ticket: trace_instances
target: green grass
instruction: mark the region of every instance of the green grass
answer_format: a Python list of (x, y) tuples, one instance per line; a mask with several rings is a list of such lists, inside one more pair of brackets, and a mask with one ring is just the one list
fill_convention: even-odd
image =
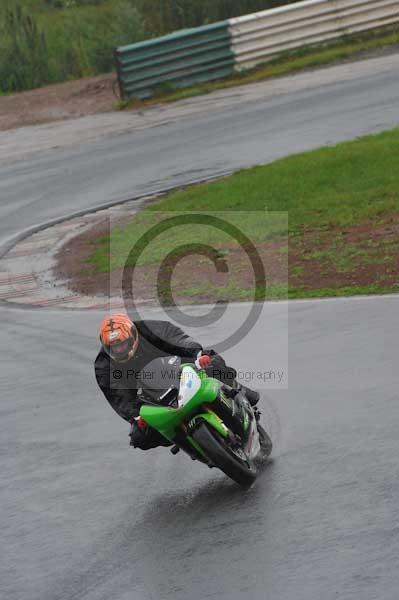
[[(256, 297), (254, 299), (254, 289), (245, 289), (236, 285), (220, 286), (212, 286), (208, 284), (204, 284), (200, 286), (184, 287), (179, 288), (174, 295), (177, 298), (184, 298), (185, 302), (190, 303), (190, 297), (193, 303), (197, 302), (199, 297), (212, 297), (213, 301), (253, 301)], [(277, 300), (287, 298), (287, 285), (283, 284), (273, 284), (267, 286), (264, 296), (260, 294), (260, 290), (258, 290), (259, 296), (268, 300)]]
[(399, 46), (399, 31), (391, 29), (354, 35), (325, 45), (286, 53), (271, 61), (248, 70), (243, 71), (225, 79), (193, 86), (182, 89), (159, 91), (152, 98), (145, 100), (133, 99), (129, 101), (121, 101), (118, 105), (119, 109), (134, 108), (161, 102), (168, 103), (209, 93), (219, 90), (257, 82), (302, 71), (310, 68), (314, 68), (337, 63), (356, 57), (370, 51), (381, 50), (394, 46)]
[[(361, 285), (356, 279), (356, 268), (367, 265), (379, 265), (388, 272), (395, 269), (399, 238), (379, 236), (370, 245), (370, 240), (346, 243), (346, 233), (364, 223), (378, 228), (390, 216), (399, 213), (399, 128), (346, 143), (292, 156), (267, 165), (241, 171), (229, 177), (210, 183), (192, 186), (172, 193), (137, 214), (128, 225), (114, 228), (109, 236), (97, 240), (89, 261), (98, 272), (108, 272), (117, 267), (122, 267), (133, 244), (165, 213), (172, 216), (175, 211), (216, 212), (217, 216), (225, 216), (257, 243), (272, 240), (283, 240), (288, 235), (290, 249), (300, 262), (292, 265), (289, 276), (296, 278), (289, 290), (289, 297), (299, 297), (369, 293), (385, 293), (397, 288), (371, 281), (369, 285)], [(228, 237), (215, 231), (211, 227), (186, 225), (176, 228), (150, 243), (138, 264), (143, 265), (160, 262), (168, 251), (188, 242), (209, 244), (218, 247), (222, 252), (229, 253)], [(354, 281), (349, 285), (316, 287), (310, 291), (301, 285), (301, 281), (313, 267), (323, 265), (323, 273), (328, 273), (332, 268), (339, 274), (354, 271)], [(251, 290), (230, 290), (213, 288), (214, 297), (219, 298), (228, 292), (233, 299), (249, 299), (254, 296)], [(210, 291), (205, 284), (194, 289), (184, 287), (178, 292), (181, 296), (205, 294)], [(283, 297), (285, 287), (277, 281), (275, 290), (268, 290), (268, 297)], [(283, 258), (284, 245), (275, 252)]]
[(324, 229), (334, 225), (342, 226), (356, 224), (359, 220), (376, 219), (390, 211), (397, 211), (399, 207), (399, 170), (398, 166), (399, 144), (399, 128), (376, 135), (363, 137), (353, 141), (296, 155), (276, 161), (270, 164), (240, 171), (233, 175), (215, 182), (193, 186), (169, 195), (156, 204), (148, 208), (146, 212), (157, 211), (215, 211), (263, 211), (289, 211), (289, 234), (300, 236), (306, 228)]
[[(136, 215), (129, 226), (115, 226), (112, 230), (112, 235), (100, 238), (96, 248), (89, 260), (95, 265), (98, 271), (105, 272), (134, 263), (135, 258), (129, 259), (129, 252), (141, 238), (144, 232), (148, 231), (169, 216), (164, 214), (170, 209), (163, 209), (162, 202), (158, 210), (147, 209)], [(200, 226), (196, 224), (187, 224), (172, 228), (152, 239), (137, 262), (138, 266), (155, 263), (163, 259), (165, 255), (187, 244), (205, 244), (219, 249), (219, 256), (228, 255), (229, 245), (235, 247), (230, 234), (215, 228), (211, 224)], [(266, 211), (258, 210), (255, 216), (252, 212), (241, 209), (223, 210), (219, 208), (212, 212), (213, 216), (222, 219), (235, 227), (253, 242), (260, 242), (280, 237), (287, 234), (287, 216), (285, 212), (267, 215)], [(182, 205), (172, 210), (185, 211), (184, 200)]]
[(357, 285), (335, 288), (316, 288), (309, 290), (305, 290), (293, 288), (289, 288), (288, 297), (290, 299), (324, 298), (333, 297), (344, 297), (362, 295), (384, 295), (392, 293), (399, 293), (399, 284), (392, 286), (382, 286), (375, 284), (372, 285), (362, 286)]

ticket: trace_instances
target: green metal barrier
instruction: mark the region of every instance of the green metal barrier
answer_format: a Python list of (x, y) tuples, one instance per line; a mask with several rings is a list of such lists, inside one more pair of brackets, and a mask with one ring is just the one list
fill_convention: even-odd
[(201, 27), (178, 31), (163, 37), (115, 49), (115, 56), (121, 96), (125, 99), (150, 97), (159, 89), (178, 88), (227, 77), (237, 70), (247, 69), (268, 61), (284, 52), (299, 48), (327, 42), (349, 34), (374, 29), (399, 22), (399, 0), (305, 0)]
[(116, 48), (115, 57), (121, 95), (123, 99), (151, 97), (162, 84), (177, 88), (190, 86), (197, 83), (209, 81), (226, 77), (233, 73), (235, 60), (231, 48), (231, 39), (228, 20), (207, 26), (183, 30), (158, 38), (127, 46)]

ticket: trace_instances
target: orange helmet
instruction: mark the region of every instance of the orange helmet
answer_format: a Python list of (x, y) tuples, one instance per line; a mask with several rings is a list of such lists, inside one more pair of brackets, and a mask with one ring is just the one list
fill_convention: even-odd
[(111, 315), (103, 320), (100, 326), (100, 339), (103, 349), (111, 358), (117, 362), (125, 362), (132, 358), (138, 346), (138, 333), (134, 324), (126, 314), (121, 313)]

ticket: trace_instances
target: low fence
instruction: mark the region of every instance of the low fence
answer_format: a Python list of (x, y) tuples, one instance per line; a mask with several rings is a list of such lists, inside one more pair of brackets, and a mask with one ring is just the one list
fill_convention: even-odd
[(150, 96), (163, 87), (178, 88), (226, 77), (238, 70), (246, 69), (267, 61), (284, 52), (329, 41), (351, 34), (385, 26), (399, 22), (399, 0), (306, 0), (301, 2), (231, 19), (208, 26), (179, 31), (169, 35), (128, 46), (117, 48), (115, 54), (121, 96), (125, 99), (134, 97), (143, 98)]
[(399, 22), (399, 0), (310, 0), (229, 20), (236, 69), (249, 68), (266, 61), (283, 52), (321, 43), (347, 35)]
[(227, 20), (213, 25), (179, 31), (159, 38), (128, 46), (117, 48), (115, 54), (119, 84), (122, 98), (130, 98), (134, 97), (143, 98), (150, 96), (161, 86), (186, 87), (194, 84), (223, 78), (233, 73), (235, 60), (231, 45), (231, 38)]

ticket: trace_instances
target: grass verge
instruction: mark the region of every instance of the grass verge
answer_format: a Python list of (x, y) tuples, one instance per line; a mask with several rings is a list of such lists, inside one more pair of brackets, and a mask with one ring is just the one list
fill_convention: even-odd
[[(266, 268), (267, 278), (266, 290), (262, 289), (262, 282), (252, 280), (247, 258), (249, 248), (237, 248), (228, 235), (215, 230), (211, 226), (186, 225), (177, 227), (153, 239), (141, 256), (134, 271), (139, 276), (136, 290), (140, 298), (168, 295), (167, 288), (168, 276), (172, 283), (174, 297), (182, 302), (208, 302), (218, 300), (249, 300), (255, 298), (281, 298), (298, 298), (383, 293), (399, 291), (399, 128), (383, 133), (279, 160), (274, 163), (245, 170), (215, 182), (193, 186), (173, 193), (134, 216), (132, 222), (112, 228), (108, 235), (97, 235), (87, 241), (80, 262), (74, 259), (75, 271), (73, 275), (76, 289), (89, 278), (104, 287), (115, 273), (122, 273), (124, 265), (133, 266), (128, 253), (148, 229), (167, 216), (176, 216), (177, 211), (204, 213), (216, 211), (216, 216), (224, 216), (251, 239)], [(187, 243), (211, 246), (217, 256), (204, 256), (200, 250), (187, 257)], [(155, 285), (160, 264), (170, 252), (173, 261), (160, 270), (166, 276)], [(229, 274), (223, 271), (224, 260), (228, 265)]]
[(399, 49), (399, 31), (388, 29), (350, 36), (326, 45), (285, 53), (277, 58), (254, 68), (237, 73), (230, 77), (225, 79), (193, 86), (183, 89), (173, 89), (170, 85), (160, 86), (152, 98), (145, 100), (133, 99), (125, 101), (121, 100), (117, 105), (120, 109), (135, 108), (146, 106), (163, 102), (167, 103), (213, 92), (219, 90), (257, 82), (310, 69), (365, 57), (374, 52), (396, 47)]

